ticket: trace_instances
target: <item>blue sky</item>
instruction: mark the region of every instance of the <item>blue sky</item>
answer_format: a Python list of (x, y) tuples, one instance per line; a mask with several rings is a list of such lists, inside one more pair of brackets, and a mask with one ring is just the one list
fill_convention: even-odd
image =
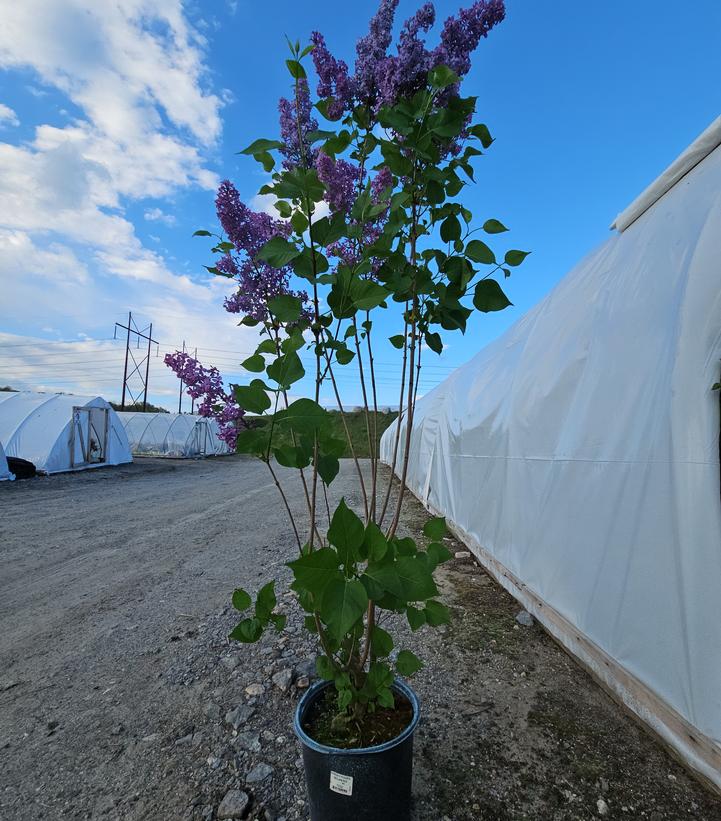
[[(185, 341), (232, 380), (239, 380), (237, 364), (254, 344), (250, 332), (221, 310), (227, 283), (207, 277), (201, 265), (211, 263), (203, 240), (190, 238), (197, 227), (214, 229), (213, 190), (219, 178), (230, 177), (249, 201), (265, 180), (253, 161), (234, 154), (256, 137), (276, 135), (278, 97), (287, 92), (285, 32), (304, 41), (313, 29), (322, 30), (332, 51), (352, 63), (356, 39), (365, 31), (376, 2), (338, 4), (327, 2), (179, 2), (175, 0), (28, 0), (3, 10), (0, 51), (0, 385), (120, 396), (122, 345), (111, 340), (114, 325), (132, 309), (141, 323), (152, 322), (163, 353)], [(506, 285), (514, 307), (503, 313), (474, 319), (465, 338), (453, 335), (441, 358), (429, 357), (422, 390), (429, 389), (541, 299), (582, 256), (607, 237), (612, 219), (721, 112), (721, 3), (711, 0), (680, 4), (668, 0), (596, 3), (507, 0), (508, 18), (481, 43), (463, 90), (479, 97), (478, 112), (497, 140), (477, 166), (477, 186), (467, 190), (467, 203), (480, 220), (496, 216), (512, 229), (506, 245), (534, 252)], [(177, 404), (175, 379), (155, 357), (151, 364), (151, 399), (170, 408)], [(396, 352), (388, 345), (378, 352), (381, 403), (395, 404)], [(435, 3), (439, 22), (458, 9), (458, 0)], [(351, 373), (345, 379), (349, 405), (360, 401)], [(397, 19), (400, 24), (418, 5), (401, 0)]]

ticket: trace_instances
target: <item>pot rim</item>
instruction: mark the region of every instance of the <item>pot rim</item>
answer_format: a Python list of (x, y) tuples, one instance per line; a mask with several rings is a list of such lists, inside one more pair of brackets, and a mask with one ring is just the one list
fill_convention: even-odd
[(316, 752), (344, 756), (350, 756), (377, 753), (381, 753), (399, 745), (414, 733), (420, 718), (420, 703), (416, 694), (406, 682), (396, 678), (391, 688), (399, 692), (409, 700), (413, 709), (413, 716), (408, 726), (396, 737), (378, 745), (360, 748), (340, 748), (321, 744), (309, 736), (303, 729), (300, 720), (310, 705), (321, 691), (332, 685), (331, 681), (322, 680), (314, 684), (308, 689), (299, 702), (295, 710), (293, 726), (296, 735), (303, 744)]

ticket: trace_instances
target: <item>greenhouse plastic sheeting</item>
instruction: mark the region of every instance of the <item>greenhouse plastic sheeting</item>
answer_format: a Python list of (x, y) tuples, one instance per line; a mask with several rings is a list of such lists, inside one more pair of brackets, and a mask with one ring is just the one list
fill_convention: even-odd
[[(504, 334), (417, 403), (409, 456), (408, 486), (430, 508), (447, 516), (477, 552), (511, 573), (537, 600), (545, 603), (711, 743), (710, 757), (718, 756), (721, 739), (721, 515), (719, 449), (719, 394), (711, 389), (719, 379), (721, 352), (721, 148), (712, 149), (660, 198), (645, 208), (623, 233), (615, 234), (571, 271), (545, 299)], [(694, 744), (661, 729), (692, 764), (721, 787), (721, 771), (695, 759)], [(391, 464), (396, 424), (381, 439), (382, 459)], [(700, 138), (712, 146), (714, 127), (721, 133), (720, 120)]]
[(16, 477), (9, 469), (4, 450), (0, 442), (0, 481), (7, 480), (12, 480)]
[(132, 453), (136, 455), (177, 457), (187, 458), (208, 455), (222, 455), (230, 452), (226, 443), (218, 437), (219, 427), (216, 420), (192, 414), (124, 412), (119, 412), (118, 415), (125, 429)]
[(63, 394), (21, 392), (0, 392), (0, 440), (7, 456), (15, 456), (32, 462), (40, 473), (52, 473), (131, 462), (132, 458), (124, 430), (113, 408), (102, 397), (87, 397)]

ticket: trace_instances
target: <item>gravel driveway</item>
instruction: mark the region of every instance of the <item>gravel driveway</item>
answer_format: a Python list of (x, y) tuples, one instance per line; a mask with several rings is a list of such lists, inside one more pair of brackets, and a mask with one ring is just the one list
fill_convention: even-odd
[[(241, 456), (201, 461), (143, 460), (127, 466), (0, 485), (0, 814), (2, 821), (67, 818), (169, 821), (242, 817), (274, 820), (307, 818), (302, 773), (290, 724), (294, 705), (312, 673), (312, 646), (299, 628), (301, 617), (290, 595), (281, 600), (290, 620), (282, 638), (268, 636), (252, 647), (228, 644), (225, 637), (235, 620), (228, 608), (230, 591), (239, 584), (253, 590), (272, 577), (288, 579), (284, 564), (295, 552), (283, 511), (264, 465)], [(445, 565), (440, 583), (455, 620), (441, 632), (403, 632), (405, 645), (425, 658), (428, 666), (414, 679), (425, 711), (416, 741), (414, 821), (559, 821), (598, 818), (721, 820), (721, 804), (687, 775), (537, 627), (517, 623), (518, 605), (469, 559), (459, 558)], [(345, 463), (333, 490), (357, 504), (350, 464)], [(403, 518), (406, 531), (417, 532), (425, 519), (421, 507), (412, 499)], [(300, 513), (300, 494), (292, 482), (291, 503)]]

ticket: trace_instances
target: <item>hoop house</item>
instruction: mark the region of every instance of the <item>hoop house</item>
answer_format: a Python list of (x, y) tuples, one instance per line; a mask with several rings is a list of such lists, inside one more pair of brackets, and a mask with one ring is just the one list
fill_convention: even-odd
[(118, 415), (124, 428), (133, 454), (137, 456), (158, 456), (180, 458), (188, 458), (226, 454), (230, 452), (227, 444), (218, 438), (219, 428), (217, 422), (198, 415), (184, 414), (162, 413), (120, 412)]
[(18, 457), (32, 462), (39, 472), (48, 474), (132, 462), (132, 457), (124, 430), (115, 412), (106, 400), (100, 397), (88, 397), (60, 394), (19, 392), (15, 393), (0, 393), (0, 439), (6, 455)]
[[(546, 298), (504, 334), (419, 401), (412, 422), (408, 468), (408, 485), (430, 509), (443, 513), (489, 571), (694, 769), (721, 788), (721, 518), (719, 448), (719, 394), (711, 389), (719, 379), (721, 345), (721, 117), (615, 220), (616, 233), (575, 267)], [(392, 462), (397, 423), (384, 433), (380, 448), (385, 461)]]

